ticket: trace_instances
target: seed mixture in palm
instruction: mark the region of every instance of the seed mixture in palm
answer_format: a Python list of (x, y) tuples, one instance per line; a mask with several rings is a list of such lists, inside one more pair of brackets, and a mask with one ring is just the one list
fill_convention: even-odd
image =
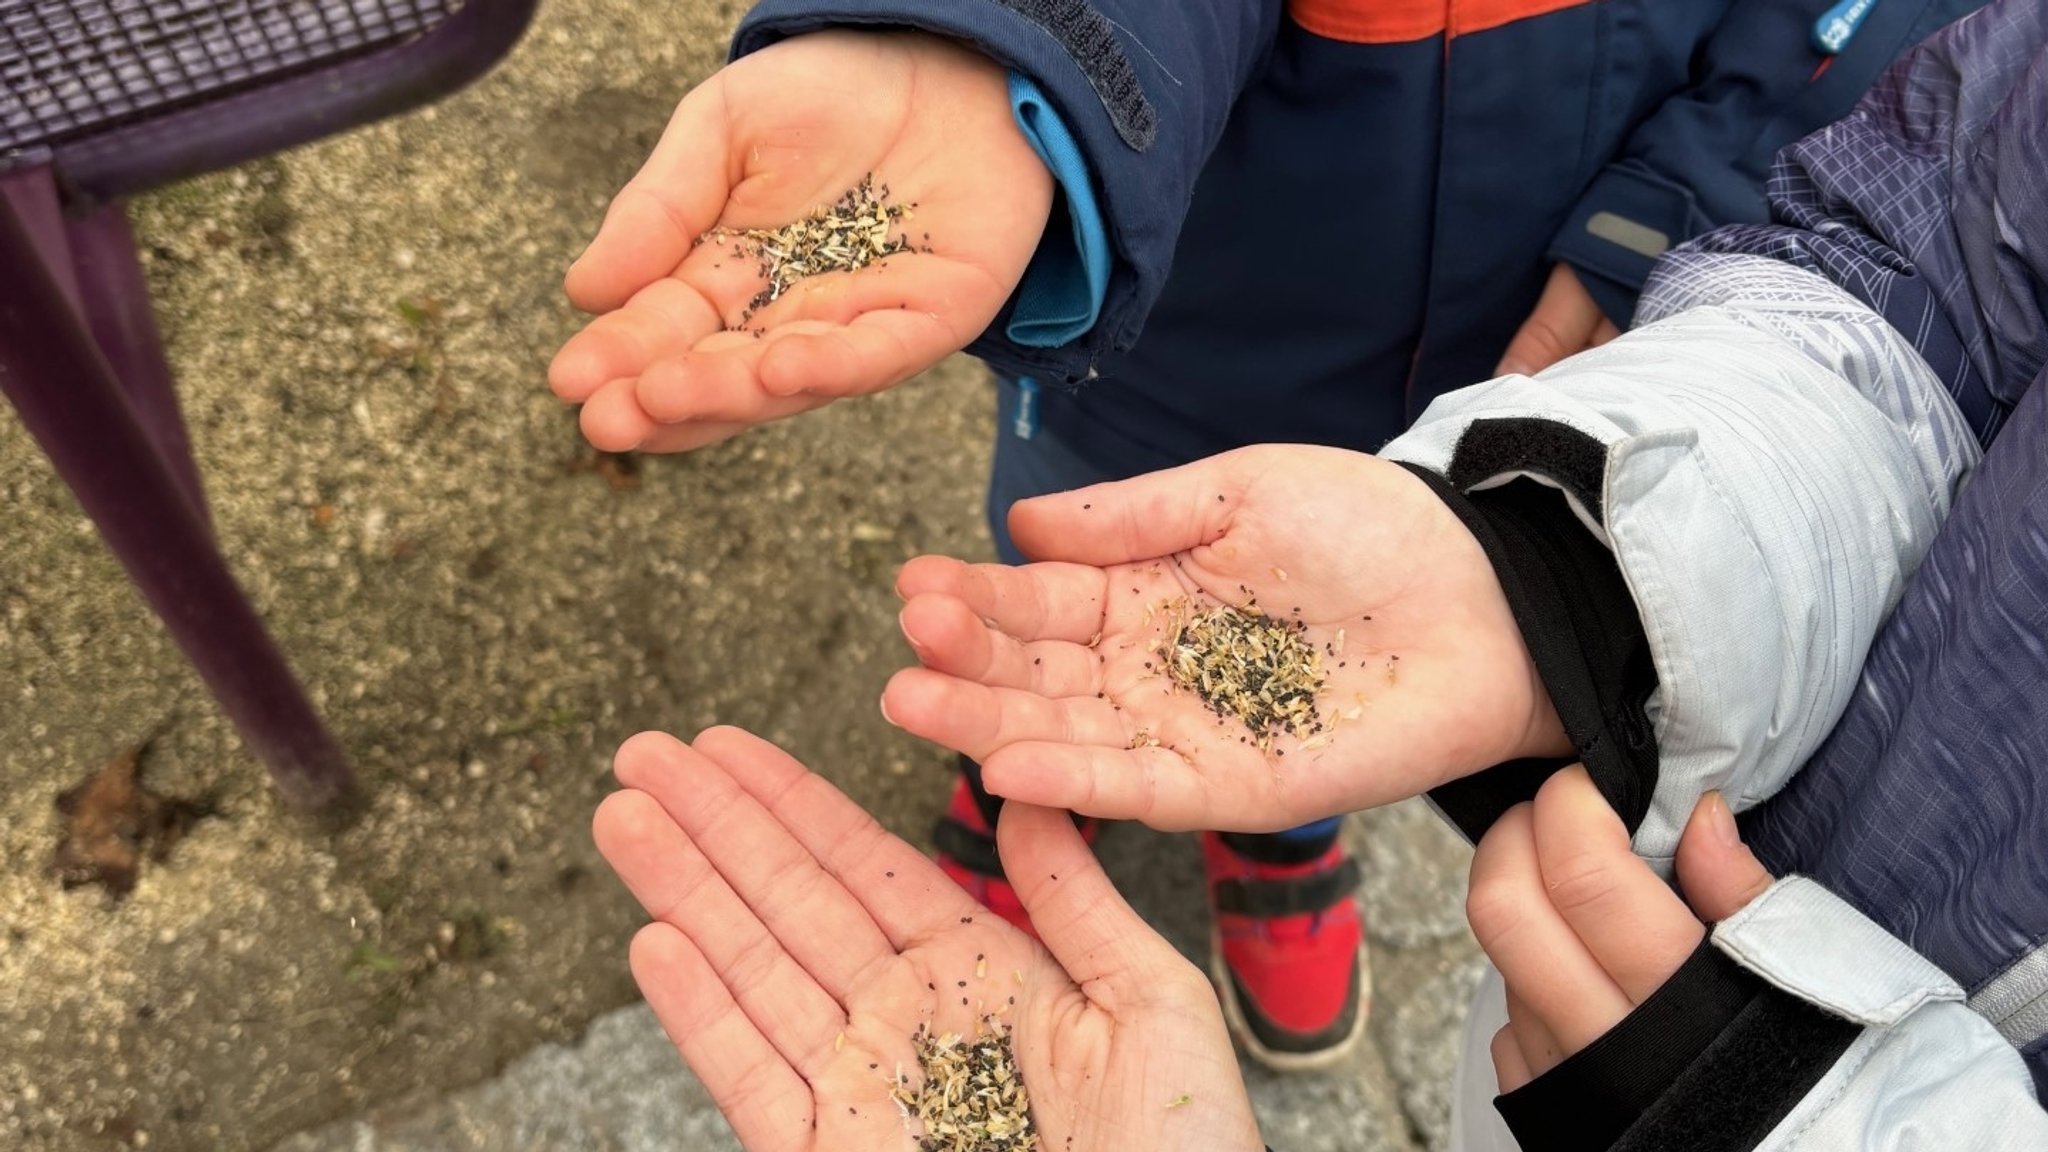
[(905, 1113), (922, 1123), (919, 1152), (1039, 1152), (1043, 1145), (1032, 1124), (1027, 1094), (1013, 1054), (1008, 1026), (992, 1015), (979, 1020), (977, 1034), (971, 1042), (953, 1033), (935, 1035), (922, 1024), (913, 1039), (924, 1078), (917, 1087), (899, 1086), (893, 1094)]
[(760, 273), (769, 283), (750, 302), (741, 322), (778, 298), (801, 279), (833, 272), (858, 270), (894, 254), (916, 250), (904, 235), (891, 236), (893, 227), (909, 217), (914, 206), (891, 203), (888, 185), (876, 186), (871, 173), (833, 205), (780, 228), (735, 230), (718, 228), (706, 233), (698, 242), (735, 241), (737, 255), (758, 259)]
[(1199, 610), (1184, 598), (1168, 606), (1169, 626), (1157, 653), (1170, 684), (1193, 693), (1216, 715), (1242, 723), (1263, 751), (1282, 733), (1306, 741), (1324, 730), (1316, 699), (1326, 680), (1320, 655), (1300, 622), (1265, 615), (1251, 599), (1242, 608), (1226, 604)]

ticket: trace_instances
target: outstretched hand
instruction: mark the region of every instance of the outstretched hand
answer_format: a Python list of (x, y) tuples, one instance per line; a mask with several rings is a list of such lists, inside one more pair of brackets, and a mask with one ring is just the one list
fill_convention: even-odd
[(912, 1038), (920, 1027), (972, 1037), (987, 1016), (1008, 1025), (1034, 1124), (1048, 1152), (1165, 1148), (1254, 1152), (1262, 1145), (1216, 998), (1204, 978), (1137, 917), (1112, 887), (1066, 814), (1017, 804), (1006, 808), (997, 831), (1001, 856), (1044, 946), (982, 908), (909, 844), (889, 834), (845, 796), (772, 745), (736, 729), (713, 729), (689, 746), (659, 733), (636, 736), (615, 757), (622, 790), (604, 801), (594, 821), (598, 846), (654, 920), (632, 942), (631, 967), (651, 1007), (749, 1152), (918, 1147), (891, 1093), (920, 1079)]
[[(948, 40), (914, 32), (830, 31), (792, 37), (721, 69), (685, 97), (645, 166), (614, 199), (596, 238), (566, 276), (571, 302), (598, 316), (559, 351), (550, 369), (550, 384), (561, 399), (582, 405), (583, 433), (600, 450), (684, 451), (727, 438), (746, 428), (899, 383), (966, 345), (988, 325), (1021, 278), (1050, 214), (1053, 179), (1014, 123), (1002, 67)], [(917, 248), (859, 269), (810, 277), (749, 316), (749, 306), (766, 284), (756, 259), (726, 243), (696, 243), (710, 229), (780, 228), (836, 201), (869, 175), (915, 213), (897, 227)]]
[[(1489, 562), (1476, 539), (1422, 482), (1399, 466), (1359, 453), (1304, 446), (1263, 446), (1236, 451), (1178, 469), (1020, 503), (1009, 520), (1017, 545), (1043, 562), (1016, 568), (923, 557), (899, 575), (903, 629), (923, 666), (899, 673), (884, 692), (883, 711), (897, 725), (982, 761), (987, 788), (1008, 799), (1145, 823), (1161, 829), (1272, 830), (1399, 799), (1505, 760), (1570, 749)], [(1328, 676), (1319, 701), (1323, 732), (1263, 740), (1167, 680), (1158, 653), (1179, 600), (1195, 608), (1254, 600), (1261, 612), (1303, 624)]]

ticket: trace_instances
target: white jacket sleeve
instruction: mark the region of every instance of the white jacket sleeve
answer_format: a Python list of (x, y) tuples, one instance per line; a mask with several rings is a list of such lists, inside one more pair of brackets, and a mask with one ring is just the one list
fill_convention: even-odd
[[(1819, 276), (1767, 259), (1731, 254), (1699, 265), (1684, 285), (1664, 284), (1657, 296), (1664, 313), (1637, 317), (1641, 326), (1602, 348), (1573, 357), (1535, 377), (1503, 377), (1442, 397), (1381, 455), (1444, 474), (1469, 492), (1524, 476), (1564, 489), (1580, 519), (1612, 549), (1644, 625), (1659, 682), (1647, 706), (1658, 749), (1657, 781), (1635, 841), (1639, 854), (1664, 869), (1700, 793), (1719, 788), (1739, 811), (1773, 794), (1815, 750), (1845, 707), (1871, 640), (1931, 541), (1979, 450), (1953, 403), (1912, 346), (1869, 309)], [(1457, 465), (1462, 440), (1481, 421), (1540, 421), (1597, 441), (1605, 457), (1592, 491), (1529, 459), (1477, 476)]]
[[(1721, 1129), (1703, 1135), (1698, 1111), (1651, 1107), (1608, 1152), (1740, 1147), (1748, 1152), (2034, 1152), (2048, 1148), (2048, 1117), (2036, 1099), (2031, 1078), (2015, 1047), (1964, 1000), (1964, 991), (1939, 968), (1817, 883), (1797, 875), (1780, 881), (1714, 930), (1712, 945), (1771, 989), (1844, 1023), (1853, 1032), (1819, 1077), (1778, 1108), (1762, 1139)], [(1493, 1105), (1498, 1090), (1486, 1044), (1506, 1019), (1498, 971), (1489, 968), (1476, 992), (1459, 1062), (1451, 1152), (1511, 1152), (1519, 1146)], [(1796, 1060), (1761, 1035), (1758, 1012), (1725, 1030), (1713, 1050), (1693, 1063), (1667, 1093), (1701, 1098), (1760, 1087), (1755, 1080), (1738, 1088), (1716, 1080), (1730, 1068), (1768, 1062), (1779, 1071), (1760, 1082), (1765, 1093), (1780, 1085)]]
[(1739, 964), (1789, 994), (1863, 1027), (1832, 1067), (1757, 1146), (1757, 1152), (1907, 1152), (1960, 1149), (1976, 1152), (2037, 1152), (2048, 1147), (2048, 1122), (2017, 1050), (1965, 1002), (1965, 993), (1943, 971), (1817, 883), (1799, 876), (1782, 880), (1714, 930), (1712, 943)]

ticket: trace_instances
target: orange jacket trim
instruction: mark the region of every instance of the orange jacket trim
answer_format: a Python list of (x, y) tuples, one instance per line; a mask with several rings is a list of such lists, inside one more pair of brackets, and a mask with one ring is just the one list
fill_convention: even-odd
[(1420, 40), (1448, 32), (1452, 35), (1477, 32), (1587, 3), (1594, 0), (1289, 0), (1289, 14), (1301, 28), (1323, 38), (1356, 44), (1390, 44)]

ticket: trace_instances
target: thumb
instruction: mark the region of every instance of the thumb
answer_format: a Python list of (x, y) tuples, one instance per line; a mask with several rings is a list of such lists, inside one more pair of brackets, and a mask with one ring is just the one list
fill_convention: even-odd
[(1067, 811), (1005, 801), (997, 829), (998, 851), (1006, 873), (1046, 948), (1078, 985), (1104, 980), (1115, 992), (1142, 992), (1145, 983), (1132, 979), (1159, 968), (1163, 957), (1179, 958), (1170, 945), (1141, 919), (1115, 889)]
[(1534, 309), (1515, 334), (1495, 371), (1499, 374), (1531, 374), (1547, 368), (1561, 360), (1588, 347), (1604, 315), (1567, 264), (1556, 264)]
[(1008, 523), (1014, 542), (1031, 559), (1065, 561), (1100, 566), (1151, 560), (1214, 542), (1221, 537), (1242, 497), (1247, 479), (1234, 463), (1240, 453), (1228, 453), (1176, 468), (1020, 502), (1012, 507)]
[(1707, 922), (1718, 922), (1733, 915), (1775, 883), (1773, 877), (1742, 842), (1730, 808), (1718, 792), (1708, 792), (1699, 802), (1684, 832), (1677, 851), (1676, 868), (1681, 889), (1696, 914)]
[(705, 232), (718, 223), (731, 191), (727, 158), (731, 144), (723, 91), (723, 72), (690, 92), (679, 105), (645, 164), (612, 201), (596, 236), (568, 271), (564, 287), (573, 304), (583, 311), (602, 314), (622, 306), (639, 290), (674, 271)]

